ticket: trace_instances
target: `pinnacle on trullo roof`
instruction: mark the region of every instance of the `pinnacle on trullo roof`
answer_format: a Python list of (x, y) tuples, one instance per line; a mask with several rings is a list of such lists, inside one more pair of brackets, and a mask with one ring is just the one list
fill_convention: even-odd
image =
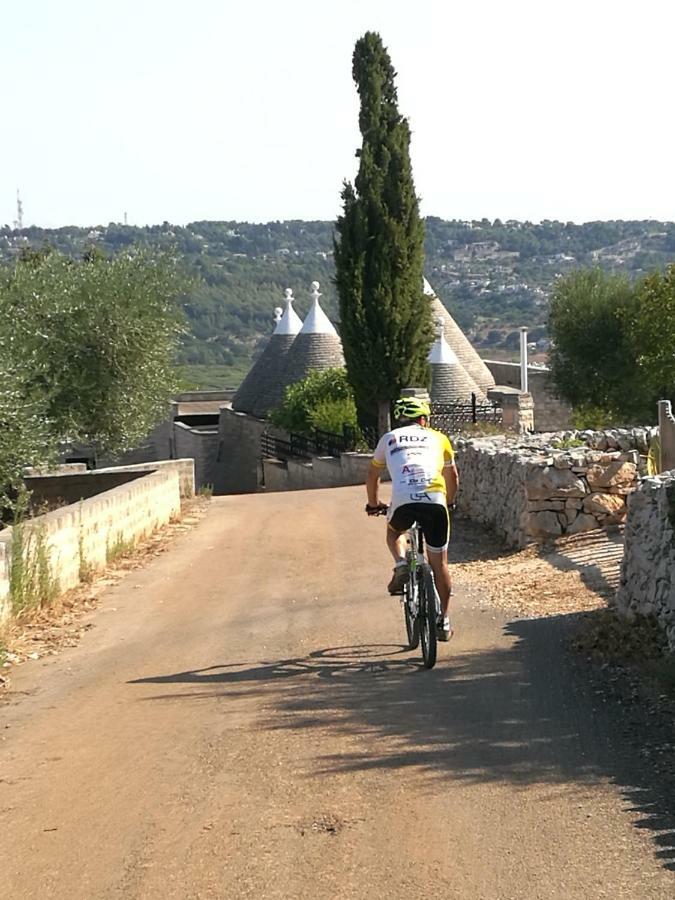
[[(277, 319), (276, 314), (275, 319), (277, 326), (273, 334), (288, 334), (295, 335), (299, 333), (303, 325), (302, 321), (293, 308), (293, 292), (291, 288), (285, 289), (285, 308), (282, 315)], [(275, 314), (279, 308), (275, 308)]]
[(264, 418), (275, 404), (278, 383), (283, 372), (287, 354), (302, 326), (302, 321), (293, 308), (293, 291), (288, 287), (285, 291), (285, 307), (283, 311), (278, 306), (274, 312), (275, 329), (261, 355), (249, 371), (233, 398), (232, 408), (240, 412), (245, 412)]
[(287, 355), (281, 384), (277, 402), (281, 402), (286, 387), (303, 379), (313, 370), (321, 370), (334, 367), (345, 367), (341, 341), (334, 327), (320, 305), (319, 282), (313, 281), (311, 287), (312, 305), (301, 330)]
[(457, 355), (449, 345), (444, 334), (444, 327), (445, 323), (443, 317), (436, 317), (436, 329), (437, 337), (428, 355), (432, 378), (430, 397), (433, 403), (470, 402), (472, 392), (479, 401), (484, 399), (484, 393), (462, 366)]
[(444, 324), (444, 334), (450, 348), (454, 351), (466, 373), (472, 378), (483, 394), (490, 388), (495, 386), (494, 377), (438, 297), (426, 278), (423, 281), (424, 293), (432, 300), (432, 314), (436, 317), (442, 317)]

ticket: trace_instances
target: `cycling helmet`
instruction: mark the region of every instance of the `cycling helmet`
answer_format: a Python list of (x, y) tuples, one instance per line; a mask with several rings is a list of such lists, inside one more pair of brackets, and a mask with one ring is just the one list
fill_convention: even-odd
[(428, 402), (413, 396), (404, 396), (397, 400), (394, 405), (393, 411), (395, 419), (399, 420), (404, 419), (415, 420), (422, 416), (429, 418), (430, 414), (430, 407)]

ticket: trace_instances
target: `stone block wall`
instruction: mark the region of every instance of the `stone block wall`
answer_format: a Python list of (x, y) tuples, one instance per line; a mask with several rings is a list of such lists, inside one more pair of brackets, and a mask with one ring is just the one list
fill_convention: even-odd
[(291, 460), (285, 462), (268, 458), (262, 460), (262, 474), (263, 488), (266, 492), (337, 487), (365, 483), (367, 473), (372, 457), (371, 453), (344, 453), (339, 457), (313, 457), (311, 461)]
[(671, 651), (675, 653), (675, 473), (669, 473), (643, 479), (628, 501), (628, 513), (625, 531), (625, 547), (619, 588), (615, 600), (617, 612), (632, 620), (636, 615), (655, 616), (666, 634)]
[(209, 485), (213, 486), (216, 476), (216, 471), (219, 443), (218, 427), (191, 427), (179, 422), (174, 422), (174, 448), (177, 456), (183, 458), (192, 458), (194, 462), (194, 476), (196, 489)]
[[(570, 428), (572, 420), (572, 410), (570, 406), (559, 399), (556, 395), (551, 383), (549, 370), (545, 368), (528, 366), (528, 388), (534, 403), (534, 428), (538, 431), (557, 431)], [(520, 388), (520, 363), (484, 360), (494, 377), (497, 385)]]
[(237, 412), (229, 407), (221, 407), (219, 422), (219, 442), (214, 483), (215, 494), (249, 493), (259, 491), (259, 474), (260, 444), (262, 433), (268, 426), (267, 422), (244, 413)]
[(459, 439), (455, 442), (456, 458), (460, 476), (458, 507), (466, 516), (496, 530), (508, 546), (521, 547), (533, 542), (542, 542), (624, 522), (626, 515), (626, 498), (636, 487), (641, 456), (637, 448), (624, 450), (618, 447), (600, 450), (587, 445), (565, 449), (555, 448), (555, 436), (550, 435), (537, 442), (533, 437), (522, 442), (507, 438)]
[(146, 473), (157, 471), (172, 471), (177, 473), (179, 480), (180, 498), (193, 498), (195, 491), (195, 484), (194, 461), (190, 458), (180, 458), (182, 459), (161, 460), (150, 463), (143, 463), (124, 466), (119, 466), (109, 469), (102, 469), (96, 470), (98, 474), (109, 472), (132, 471), (138, 471)]
[[(180, 514), (181, 478), (179, 470), (175, 465), (146, 473), (132, 482), (118, 486), (96, 496), (29, 520), (24, 527), (27, 533), (41, 534), (46, 546), (51, 575), (61, 591), (67, 590), (79, 584), (83, 567), (97, 569), (104, 568), (112, 551), (117, 546), (134, 544), (160, 526), (165, 524)], [(9, 574), (13, 528), (0, 530), (0, 623), (10, 615)]]

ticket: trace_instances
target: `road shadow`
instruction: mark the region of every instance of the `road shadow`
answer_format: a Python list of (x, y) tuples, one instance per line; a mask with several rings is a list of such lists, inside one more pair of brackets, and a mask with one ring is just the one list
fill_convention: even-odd
[(508, 782), (524, 788), (533, 784), (576, 786), (582, 803), (589, 785), (609, 780), (619, 786), (638, 827), (651, 831), (662, 866), (675, 872), (675, 773), (654, 764), (659, 757), (655, 748), (668, 745), (675, 737), (672, 721), (657, 723), (638, 708), (627, 706), (604, 683), (601, 669), (589, 678), (589, 663), (567, 650), (567, 642), (579, 625), (577, 615), (510, 622), (500, 646), (451, 655), (430, 672), (423, 669), (418, 654), (398, 645), (377, 644), (323, 648), (302, 656), (240, 664), (227, 664), (139, 679), (131, 684), (172, 686), (174, 690), (143, 697), (146, 702), (228, 701), (227, 711), (254, 697), (262, 699), (265, 713), (259, 728), (305, 731), (319, 728), (339, 736), (358, 736), (366, 739), (346, 742), (346, 751), (318, 758), (314, 775), (372, 770), (401, 773), (409, 767), (422, 768), (434, 780), (449, 778), (474, 783)]

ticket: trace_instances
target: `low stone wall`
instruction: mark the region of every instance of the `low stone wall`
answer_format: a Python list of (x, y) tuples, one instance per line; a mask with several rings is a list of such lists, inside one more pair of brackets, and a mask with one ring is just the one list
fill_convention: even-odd
[(46, 472), (33, 469), (27, 470), (24, 479), (25, 486), (30, 491), (32, 508), (39, 511), (41, 506), (49, 506), (66, 505), (90, 498), (142, 477), (153, 471), (176, 471), (179, 478), (180, 496), (184, 498), (193, 496), (195, 483), (194, 462), (189, 458), (183, 458), (92, 470), (87, 471), (85, 466), (74, 464), (59, 466)]
[(508, 546), (521, 547), (533, 542), (542, 542), (624, 522), (626, 515), (626, 496), (636, 488), (641, 456), (637, 449), (615, 449), (599, 450), (585, 445), (564, 450), (555, 447), (555, 436), (546, 435), (542, 442), (498, 438), (465, 440), (460, 438), (455, 442), (456, 458), (460, 476), (458, 507), (465, 515), (497, 531)]
[(47, 475), (33, 475), (24, 478), (24, 484), (31, 494), (31, 507), (39, 511), (46, 506), (51, 507), (71, 504), (97, 495), (144, 476), (147, 472), (147, 468), (143, 471), (101, 472), (97, 470), (81, 473), (51, 473)]
[[(52, 579), (61, 593), (79, 584), (83, 572), (104, 568), (109, 559), (123, 547), (132, 546), (157, 528), (179, 515), (181, 494), (186, 495), (193, 493), (194, 484), (188, 485), (188, 471), (192, 466), (192, 459), (153, 465), (151, 471), (129, 483), (118, 486), (92, 497), (29, 520), (22, 528), (34, 545), (38, 538), (43, 544)], [(11, 527), (0, 531), (0, 622), (6, 620), (11, 612), (9, 589), (11, 549), (13, 531)]]
[(675, 473), (669, 472), (662, 475), (645, 478), (628, 500), (628, 514), (625, 531), (625, 547), (619, 588), (615, 600), (617, 612), (632, 620), (636, 615), (655, 616), (666, 633), (671, 651), (675, 653)]
[(284, 461), (269, 459), (262, 459), (262, 489), (268, 492), (336, 487), (365, 483), (367, 473), (373, 454), (363, 453), (346, 453), (338, 457), (313, 457), (311, 461), (292, 460)]
[(179, 458), (181, 459), (161, 460), (150, 463), (143, 463), (96, 470), (98, 474), (110, 472), (142, 472), (146, 473), (156, 471), (174, 471), (178, 474), (180, 494), (180, 498), (190, 498), (194, 496), (195, 490), (195, 483), (194, 460), (190, 458)]

